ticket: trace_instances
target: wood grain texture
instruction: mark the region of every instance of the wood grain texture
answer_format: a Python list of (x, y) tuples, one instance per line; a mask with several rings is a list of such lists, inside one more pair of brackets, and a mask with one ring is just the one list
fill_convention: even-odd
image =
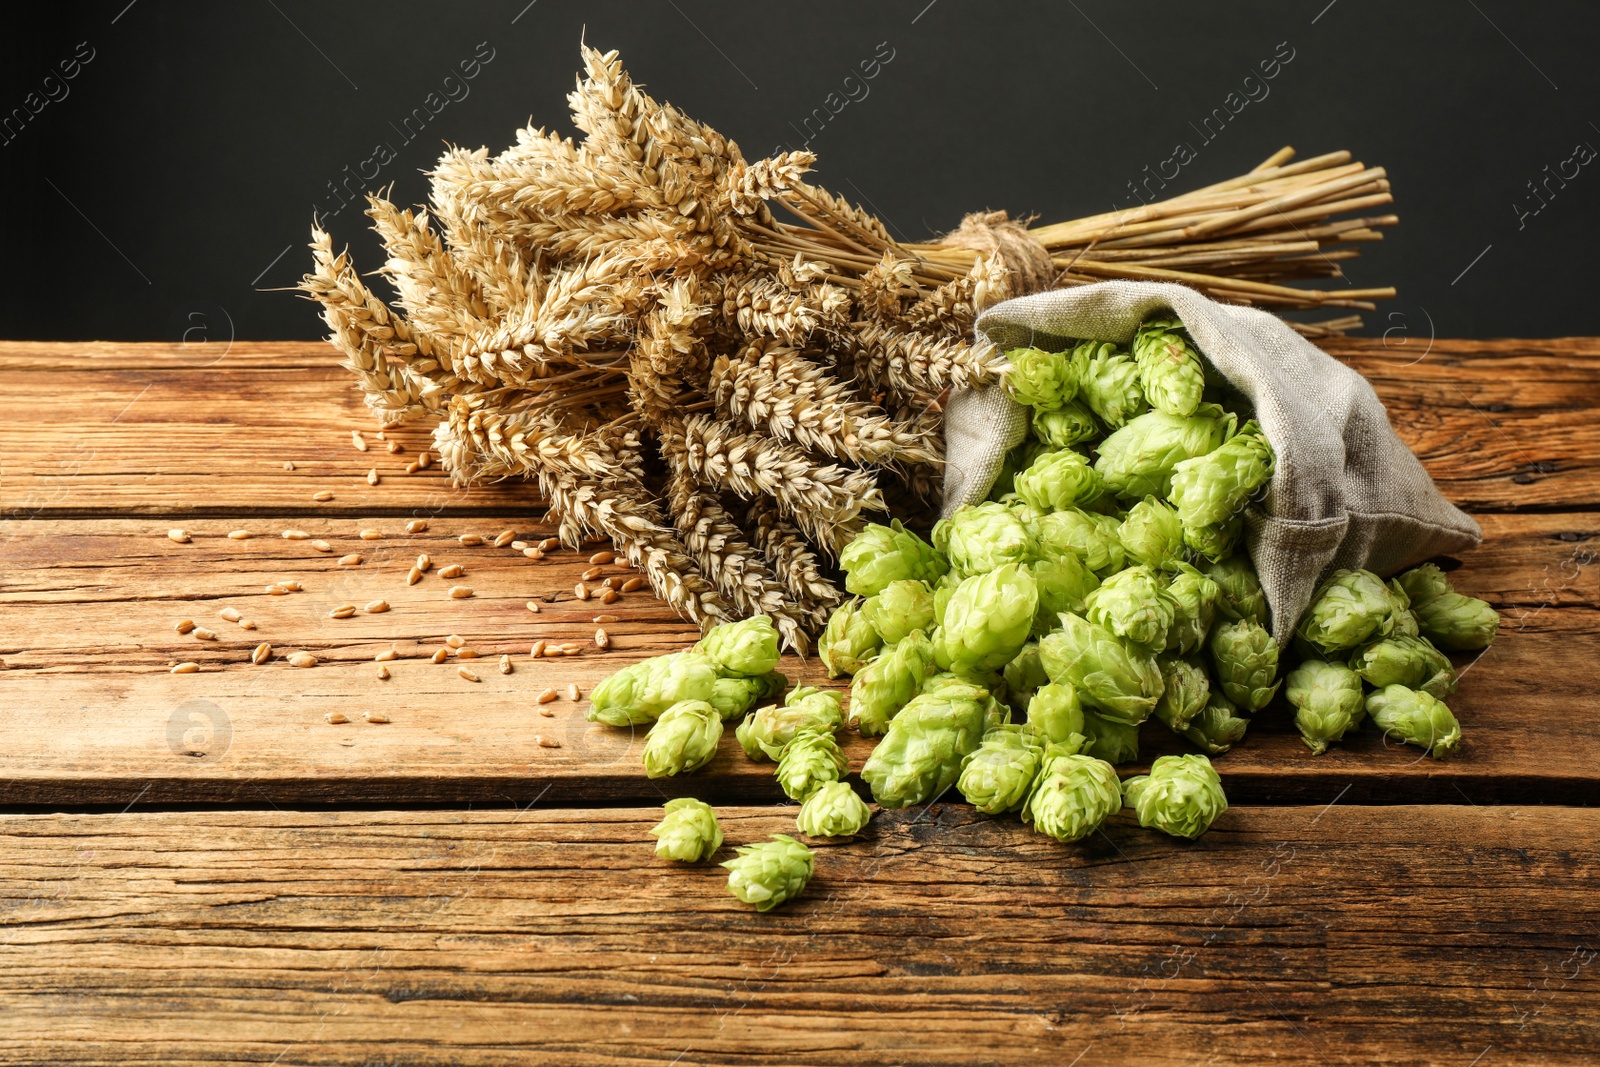
[[(539, 511), (535, 492), (520, 482), (457, 491), (439, 470), (407, 476), (401, 470), (430, 441), (431, 426), (396, 431), (407, 453), (357, 452), (349, 446), (349, 430), (375, 428), (330, 348), (320, 343), (238, 343), (224, 353), (169, 345), (0, 343), (0, 371), (15, 394), (30, 396), (30, 403), (8, 407), (0, 443), (0, 512), (15, 517), (103, 516), (112, 514), (195, 515), (527, 513)], [(1380, 339), (1329, 342), (1329, 350), (1371, 378), (1402, 438), (1415, 449), (1447, 497), (1469, 509), (1480, 511), (1600, 506), (1600, 341), (1574, 338), (1535, 342), (1384, 342)], [(314, 503), (311, 495), (322, 488), (336, 493), (333, 502)], [(375, 466), (385, 479), (373, 488), (363, 478)]]
[[(723, 870), (657, 861), (646, 831), (660, 810), (150, 814), (0, 817), (0, 1059), (55, 1064), (670, 1064), (1259, 1064), (1589, 1064), (1600, 1041), (1600, 905), (1590, 890), (1600, 873), (1600, 811), (1334, 806), (1321, 809), (1234, 808), (1194, 844), (1140, 829), (1124, 814), (1084, 844), (1060, 845), (1009, 819), (990, 821), (957, 804), (876, 816), (860, 840), (818, 847), (815, 878), (799, 901), (762, 916), (726, 895)], [(793, 829), (793, 808), (729, 808), (718, 812), (731, 846)]]
[[(402, 520), (281, 517), (190, 521), (191, 544), (174, 544), (155, 519), (11, 521), (0, 526), (0, 660), (0, 751), (7, 754), (0, 803), (122, 805), (130, 802), (267, 804), (489, 802), (638, 802), (686, 793), (722, 800), (778, 800), (770, 765), (745, 761), (730, 733), (717, 760), (695, 776), (658, 782), (644, 778), (639, 760), (643, 734), (585, 723), (583, 702), (555, 701), (538, 715), (537, 694), (576, 681), (583, 693), (625, 662), (687, 646), (697, 634), (642, 590), (609, 605), (575, 599), (573, 588), (588, 558), (566, 550), (532, 562), (510, 548), (462, 547), (456, 535), (513, 529), (530, 540), (550, 531), (515, 519), (435, 517), (422, 535), (405, 535)], [(1265, 713), (1245, 744), (1217, 762), (1237, 800), (1322, 804), (1348, 786), (1350, 802), (1600, 803), (1600, 732), (1593, 718), (1593, 664), (1600, 655), (1600, 576), (1589, 537), (1600, 515), (1486, 514), (1486, 542), (1453, 575), (1460, 588), (1493, 601), (1506, 617), (1500, 642), (1470, 666), (1452, 703), (1467, 731), (1464, 752), (1440, 762), (1367, 732), (1319, 758), (1302, 746), (1281, 701)], [(455, 660), (437, 665), (425, 659), (453, 633), (482, 655), (468, 664), (483, 681), (458, 678)], [(404, 574), (422, 550), (439, 565), (462, 563), (466, 576), (405, 585)], [(527, 654), (535, 639), (582, 644), (579, 656), (534, 660)], [(1158, 723), (1144, 733), (1147, 758), (1185, 748)], [(382, 597), (391, 611), (332, 620), (329, 609)], [(798, 681), (825, 683), (818, 663), (790, 658), (782, 668)], [(278, 535), (289, 523), (330, 542), (331, 553)], [(202, 642), (172, 629), (184, 617), (217, 631), (218, 642)], [(606, 653), (592, 646), (597, 614), (616, 614)], [(393, 645), (404, 653), (379, 682), (373, 656)], [(289, 667), (283, 656), (306, 649), (322, 660), (312, 670)], [(299, 580), (305, 592), (271, 597), (263, 587), (281, 579)], [(263, 640), (277, 650), (269, 665), (252, 666), (248, 652)], [(257, 624), (248, 632), (217, 616), (231, 606)], [(848, 753), (858, 768), (871, 746), (849, 734)], [(451, 600), (445, 590), (457, 580), (476, 590), (469, 600)], [(168, 674), (179, 659), (200, 663), (198, 675)], [(495, 663), (508, 652), (516, 672), (501, 676)], [(363, 555), (360, 567), (336, 565), (347, 551)], [(257, 535), (241, 542), (225, 536), (236, 525)], [(388, 725), (364, 722), (368, 709), (389, 715)], [(363, 542), (357, 532), (370, 526), (386, 536)], [(329, 725), (328, 713), (344, 714), (351, 722)]]

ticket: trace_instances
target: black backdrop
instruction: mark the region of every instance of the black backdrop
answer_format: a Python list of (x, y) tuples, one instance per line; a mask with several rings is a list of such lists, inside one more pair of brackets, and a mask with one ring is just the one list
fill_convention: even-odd
[[(964, 211), (989, 207), (1058, 221), (1132, 202), (1130, 189), (1186, 142), (1195, 152), (1168, 192), (1240, 174), (1285, 143), (1308, 155), (1345, 147), (1390, 171), (1402, 224), (1348, 268), (1351, 285), (1398, 285), (1402, 297), (1381, 307), (1368, 329), (1464, 337), (1596, 334), (1593, 251), (1600, 207), (1600, 105), (1595, 4), (1497, 0), (1305, 0), (1241, 3), (957, 0), (775, 4), (673, 0), (646, 3), (504, 0), (474, 3), (114, 0), (108, 3), (5, 4), (0, 79), (0, 179), (6, 216), (0, 337), (176, 341), (187, 330), (257, 339), (320, 337), (312, 306), (283, 291), (304, 270), (311, 212), (320, 210), (365, 271), (379, 266), (375, 242), (335, 189), (392, 185), (401, 203), (425, 198), (424, 170), (445, 142), (500, 149), (527, 120), (570, 132), (564, 97), (576, 73), (578, 40), (621, 50), (631, 73), (651, 90), (738, 140), (748, 156), (807, 142), (821, 157), (817, 180), (876, 209), (896, 233), (915, 239), (952, 227)], [(1220, 132), (1196, 130), (1208, 113), (1246, 101)]]

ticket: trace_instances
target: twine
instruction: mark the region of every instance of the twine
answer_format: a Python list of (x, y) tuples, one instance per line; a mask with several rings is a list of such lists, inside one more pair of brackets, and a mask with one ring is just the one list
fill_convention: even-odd
[(997, 256), (1014, 277), (1018, 287), (1012, 295), (1019, 295), (1053, 288), (1058, 273), (1048, 249), (1028, 232), (1024, 224), (1010, 219), (1006, 211), (968, 213), (957, 228), (941, 238), (938, 244), (971, 249), (987, 256)]

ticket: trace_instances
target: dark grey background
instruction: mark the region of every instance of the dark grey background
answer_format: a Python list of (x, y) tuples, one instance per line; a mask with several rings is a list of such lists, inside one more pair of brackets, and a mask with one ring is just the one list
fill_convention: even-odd
[[(7, 213), (0, 337), (177, 341), (186, 331), (260, 339), (320, 337), (312, 307), (285, 291), (304, 269), (311, 212), (339, 205), (327, 189), (386, 141), (398, 154), (371, 182), (408, 204), (425, 198), (424, 171), (445, 142), (500, 149), (528, 119), (570, 132), (564, 97), (575, 78), (578, 39), (621, 51), (633, 75), (651, 90), (738, 140), (749, 157), (803, 142), (803, 121), (886, 41), (893, 59), (809, 141), (821, 158), (817, 180), (876, 209), (898, 234), (917, 239), (954, 226), (963, 212), (988, 206), (1060, 221), (1130, 202), (1127, 184), (1185, 140), (1200, 149), (1171, 191), (1240, 174), (1285, 143), (1308, 155), (1342, 148), (1389, 170), (1403, 223), (1347, 270), (1354, 286), (1398, 285), (1402, 296), (1370, 317), (1371, 329), (1470, 337), (1600, 334), (1593, 301), (1600, 159), (1582, 169), (1535, 215), (1528, 188), (1585, 144), (1600, 147), (1595, 5), (1497, 0), (1303, 0), (1247, 3), (989, 2), (625, 3), (507, 0), (475, 3), (113, 0), (108, 3), (7, 5), (0, 61), (0, 110), (24, 107), (31, 92), (58, 96), (0, 143), (0, 179)], [(1203, 144), (1192, 128), (1285, 42), (1295, 57), (1213, 142)], [(409, 143), (395, 127), (480, 48), (493, 55)], [(376, 247), (356, 206), (329, 218), (337, 243), (350, 243), (363, 271), (380, 265)], [(58, 73), (83, 42), (94, 56), (67, 82)]]

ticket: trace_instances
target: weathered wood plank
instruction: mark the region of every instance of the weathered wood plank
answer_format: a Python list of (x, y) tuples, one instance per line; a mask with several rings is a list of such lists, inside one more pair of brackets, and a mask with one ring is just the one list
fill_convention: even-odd
[[(1120, 817), (1086, 843), (1068, 846), (956, 805), (878, 815), (860, 841), (820, 849), (808, 893), (786, 908), (761, 916), (727, 896), (718, 867), (683, 868), (654, 859), (646, 832), (659, 810), (335, 813), (267, 812), (0, 817), (0, 1056), (11, 1062), (152, 1064), (593, 1063), (953, 1064), (1182, 1063), (1590, 1064), (1600, 1039), (1597, 945), (1600, 812), (1579, 809), (1363, 808), (1340, 803), (1324, 808), (1233, 808), (1197, 843), (1170, 840)], [(729, 847), (793, 828), (793, 808), (722, 809)]]
[[(685, 647), (696, 633), (642, 590), (609, 605), (575, 599), (573, 587), (588, 560), (568, 550), (531, 562), (510, 548), (462, 547), (455, 536), (514, 527), (530, 541), (550, 531), (521, 521), (436, 517), (424, 534), (405, 535), (401, 519), (280, 518), (190, 521), (191, 544), (173, 544), (158, 519), (36, 520), (0, 524), (0, 657), (11, 669), (0, 672), (0, 804), (117, 804), (133, 800), (206, 803), (497, 802), (506, 796), (583, 803), (650, 800), (681, 792), (726, 799), (778, 799), (770, 766), (746, 762), (729, 735), (719, 760), (690, 778), (652, 783), (639, 768), (641, 736), (584, 723), (581, 704), (559, 699), (538, 715), (537, 693), (575, 681), (585, 694), (604, 675), (637, 658)], [(1438, 763), (1369, 733), (1316, 758), (1296, 738), (1281, 706), (1269, 710), (1245, 744), (1217, 764), (1239, 799), (1319, 803), (1348, 786), (1348, 800), (1600, 803), (1600, 735), (1591, 719), (1594, 662), (1600, 654), (1600, 582), (1588, 536), (1600, 515), (1485, 515), (1487, 540), (1454, 575), (1460, 588), (1487, 597), (1507, 614), (1502, 640), (1470, 669), (1452, 704), (1466, 725), (1468, 745), (1460, 757)], [(420, 550), (442, 565), (461, 562), (475, 597), (453, 601), (436, 575), (408, 587), (403, 576)], [(426, 659), (452, 633), (483, 655), (469, 664), (483, 680), (475, 684)], [(534, 661), (527, 654), (536, 639), (583, 644), (582, 655)], [(383, 597), (389, 612), (331, 620), (329, 609)], [(1148, 755), (1181, 750), (1177, 740), (1153, 723), (1145, 734)], [(330, 554), (277, 535), (289, 522), (330, 543)], [(206, 643), (172, 630), (183, 617), (216, 630), (220, 640)], [(615, 614), (608, 652), (593, 648), (594, 618)], [(373, 656), (393, 644), (405, 654), (379, 682)], [(791, 659), (783, 668), (798, 680), (822, 682), (818, 664)], [(288, 667), (282, 656), (308, 649), (323, 661), (309, 671)], [(299, 580), (305, 592), (269, 597), (263, 587), (282, 578)], [(267, 666), (251, 666), (248, 652), (262, 640), (279, 652)], [(258, 627), (248, 632), (216, 616), (234, 606)], [(200, 663), (200, 674), (173, 676), (166, 668), (179, 659)], [(858, 767), (870, 745), (854, 740), (847, 749)], [(236, 524), (259, 535), (239, 542), (225, 536)], [(357, 568), (336, 565), (346, 551), (365, 557)], [(496, 661), (511, 653), (516, 673), (498, 674)], [(363, 722), (368, 709), (390, 715), (388, 725)], [(359, 540), (363, 525), (379, 529), (382, 540)], [(337, 726), (323, 721), (333, 711), (353, 721)], [(538, 615), (524, 605), (541, 597)]]
[[(13, 516), (348, 514), (516, 513), (538, 508), (535, 492), (520, 483), (456, 491), (438, 470), (407, 476), (401, 470), (430, 440), (427, 426), (397, 431), (407, 453), (357, 452), (349, 447), (349, 430), (373, 428), (348, 377), (323, 343), (237, 344), (224, 355), (167, 345), (2, 343), (0, 365), (14, 394), (30, 397), (30, 403), (8, 406), (0, 450), (0, 512)], [(1600, 506), (1600, 342), (1589, 338), (1532, 342), (1436, 341), (1424, 356), (1416, 347), (1386, 347), (1378, 340), (1329, 342), (1329, 349), (1371, 377), (1403, 438), (1416, 450), (1447, 496), (1473, 511)], [(375, 488), (363, 476), (375, 466), (385, 479)], [(333, 502), (312, 502), (318, 489), (334, 490)]]

